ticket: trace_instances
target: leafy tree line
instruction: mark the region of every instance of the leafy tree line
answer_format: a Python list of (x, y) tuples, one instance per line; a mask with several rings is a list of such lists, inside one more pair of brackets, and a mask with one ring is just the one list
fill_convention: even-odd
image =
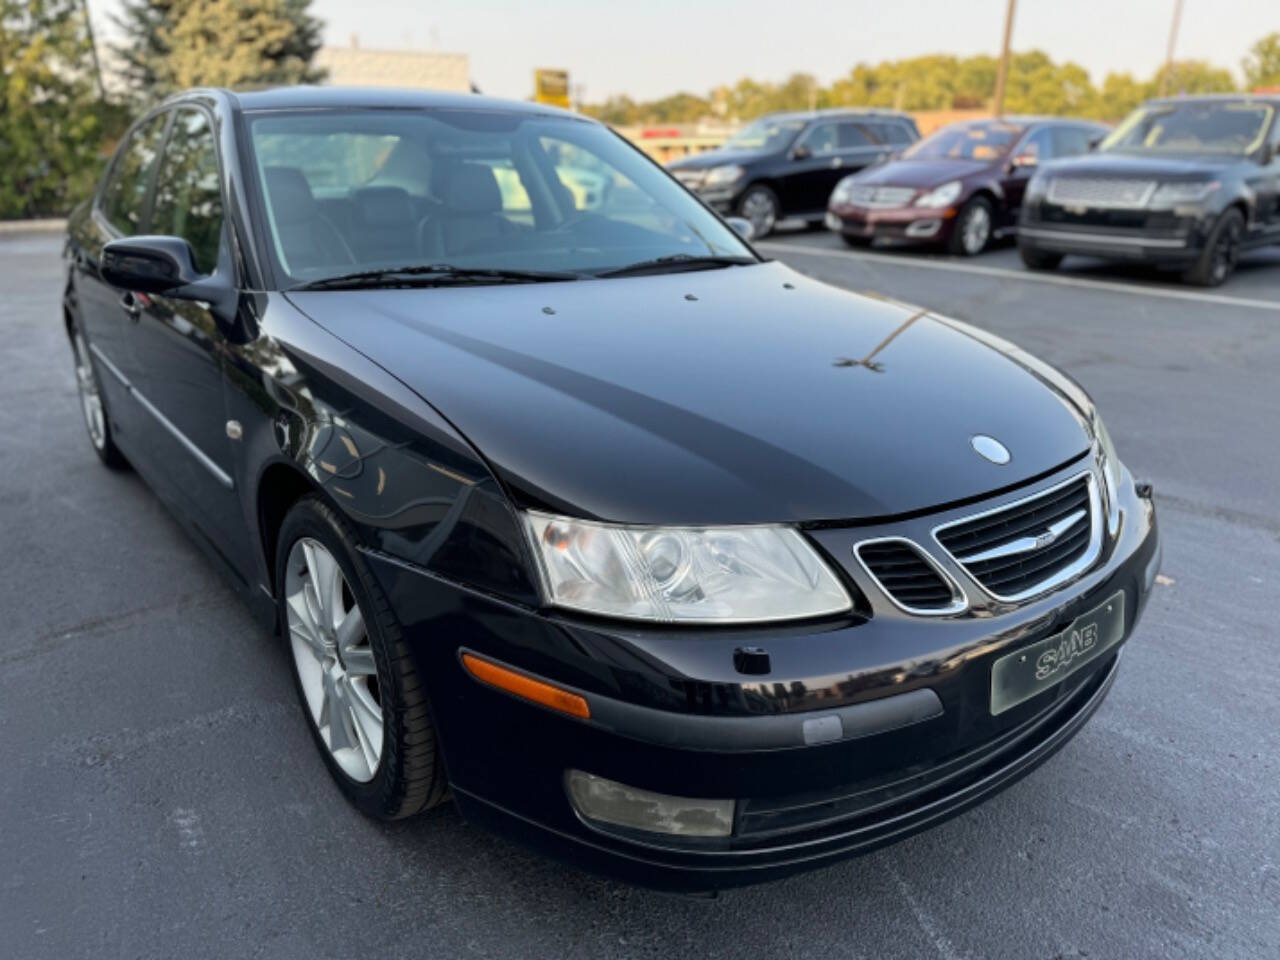
[[(983, 55), (962, 58), (942, 53), (874, 64), (860, 63), (827, 87), (808, 74), (797, 72), (781, 83), (763, 83), (745, 77), (733, 86), (721, 86), (702, 96), (682, 92), (656, 101), (638, 102), (621, 95), (583, 108), (586, 113), (611, 124), (689, 123), (714, 116), (743, 121), (774, 111), (846, 106), (867, 106), (915, 111), (989, 108), (993, 101), (998, 64), (997, 58)], [(1145, 82), (1128, 73), (1110, 73), (1096, 86), (1084, 68), (1072, 62), (1056, 63), (1046, 54), (1037, 50), (1011, 55), (1004, 107), (1010, 113), (1069, 115), (1115, 120), (1162, 89), (1163, 67)], [(1169, 91), (1190, 94), (1235, 91), (1238, 85), (1230, 72), (1201, 60), (1175, 61)], [(1255, 43), (1242, 64), (1246, 89), (1280, 84), (1280, 33), (1272, 33)]]
[(114, 51), (122, 65), (120, 80), (103, 93), (99, 81), (84, 0), (0, 0), (0, 219), (61, 215), (90, 193), (106, 158), (134, 115), (173, 92), (193, 86), (248, 86), (317, 82), (324, 77), (310, 65), (320, 45), (321, 22), (309, 14), (310, 0), (127, 0), (116, 20), (123, 39)]

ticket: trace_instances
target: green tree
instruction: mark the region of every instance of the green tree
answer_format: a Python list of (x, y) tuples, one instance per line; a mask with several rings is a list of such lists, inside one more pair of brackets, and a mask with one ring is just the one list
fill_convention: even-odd
[(62, 214), (89, 192), (101, 164), (100, 147), (112, 130), (115, 114), (101, 103), (93, 70), (86, 20), (78, 0), (0, 0), (0, 219)]
[(1267, 87), (1280, 85), (1280, 32), (1274, 32), (1259, 39), (1252, 47), (1242, 63), (1247, 88)]
[[(1220, 93), (1236, 92), (1237, 85), (1229, 70), (1217, 67), (1204, 60), (1183, 60), (1174, 62), (1171, 66), (1171, 80), (1167, 89), (1169, 95)], [(1156, 72), (1147, 88), (1147, 96), (1159, 96), (1162, 89), (1166, 68), (1162, 66)]]
[(1131, 73), (1108, 73), (1099, 92), (1098, 105), (1095, 115), (1102, 120), (1118, 121), (1143, 102), (1147, 97), (1146, 86), (1135, 79)]
[(135, 100), (146, 102), (190, 86), (284, 85), (323, 80), (323, 73), (310, 67), (320, 43), (321, 22), (309, 14), (310, 0), (129, 0), (117, 22), (126, 39), (116, 50), (124, 64), (123, 74)]

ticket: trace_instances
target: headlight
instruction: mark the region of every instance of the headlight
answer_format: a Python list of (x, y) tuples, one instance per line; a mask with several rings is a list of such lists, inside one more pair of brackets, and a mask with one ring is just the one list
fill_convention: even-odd
[(744, 175), (744, 167), (737, 165), (724, 165), (712, 168), (708, 171), (703, 182), (703, 186), (723, 186), (737, 181)]
[(808, 542), (793, 528), (778, 526), (748, 526), (717, 528), (620, 526), (558, 517), (531, 512), (525, 517), (549, 601), (561, 607), (607, 616), (653, 621), (714, 623), (780, 620), (839, 613), (852, 607), (849, 595)]
[(915, 202), (917, 206), (932, 207), (945, 207), (955, 202), (960, 196), (962, 189), (962, 182), (956, 180), (944, 184), (920, 196)]
[(1036, 173), (1030, 180), (1027, 185), (1024, 196), (1024, 202), (1040, 199), (1047, 191), (1049, 178), (1042, 173)]
[(1108, 532), (1113, 538), (1119, 530), (1120, 520), (1120, 513), (1118, 497), (1118, 479), (1123, 468), (1119, 460), (1112, 440), (1101, 418), (1095, 411), (1093, 415), (1093, 430), (1098, 449), (1097, 454), (1104, 482)]
[(1198, 182), (1173, 182), (1159, 184), (1148, 204), (1153, 207), (1166, 207), (1180, 204), (1201, 202), (1221, 186), (1218, 181)]
[(854, 177), (850, 176), (842, 179), (838, 182), (829, 200), (829, 204), (847, 204), (851, 202), (852, 196), (856, 182)]

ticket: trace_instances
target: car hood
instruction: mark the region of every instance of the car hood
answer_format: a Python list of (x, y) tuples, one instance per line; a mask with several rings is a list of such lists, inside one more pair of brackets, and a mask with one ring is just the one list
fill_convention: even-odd
[(702, 170), (729, 164), (749, 164), (770, 155), (764, 151), (750, 150), (715, 149), (706, 152), (681, 158), (666, 165), (666, 169), (673, 171), (678, 170)]
[(1200, 155), (1158, 156), (1106, 152), (1085, 154), (1077, 157), (1060, 160), (1046, 165), (1046, 172), (1053, 174), (1091, 176), (1098, 175), (1182, 178), (1214, 174), (1245, 162), (1237, 157), (1207, 156)]
[(856, 175), (858, 183), (912, 187), (919, 189), (930, 189), (952, 180), (964, 179), (989, 170), (993, 164), (988, 162), (956, 159), (922, 160), (900, 159), (868, 168)]
[[(1088, 399), (1070, 380), (994, 338), (922, 311), (826, 286), (774, 262), (753, 266), (624, 279), (461, 288), (296, 292), (288, 295), (303, 312), (418, 392), (467, 436), (522, 505), (620, 522), (691, 524), (816, 521), (887, 517), (985, 495), (1046, 473), (1086, 451)], [(1012, 451), (1012, 461), (1001, 467), (976, 455), (969, 442), (975, 434), (991, 434)]]

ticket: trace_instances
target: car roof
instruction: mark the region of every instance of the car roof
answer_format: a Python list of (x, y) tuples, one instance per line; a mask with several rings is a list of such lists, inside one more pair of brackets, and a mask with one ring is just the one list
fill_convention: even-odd
[(493, 110), (568, 117), (595, 123), (584, 115), (543, 104), (490, 97), (477, 94), (414, 89), (374, 87), (322, 86), (291, 86), (254, 90), (187, 91), (172, 99), (179, 100), (204, 92), (215, 92), (225, 96), (241, 109), (246, 111), (290, 109), (357, 108), (387, 108), (391, 109), (438, 108)]
[(760, 116), (755, 120), (798, 121), (810, 121), (820, 119), (831, 119), (843, 117), (864, 118), (869, 117), (900, 120), (913, 123), (913, 118), (906, 112), (877, 108), (840, 107), (809, 111), (793, 111), (772, 113)]

